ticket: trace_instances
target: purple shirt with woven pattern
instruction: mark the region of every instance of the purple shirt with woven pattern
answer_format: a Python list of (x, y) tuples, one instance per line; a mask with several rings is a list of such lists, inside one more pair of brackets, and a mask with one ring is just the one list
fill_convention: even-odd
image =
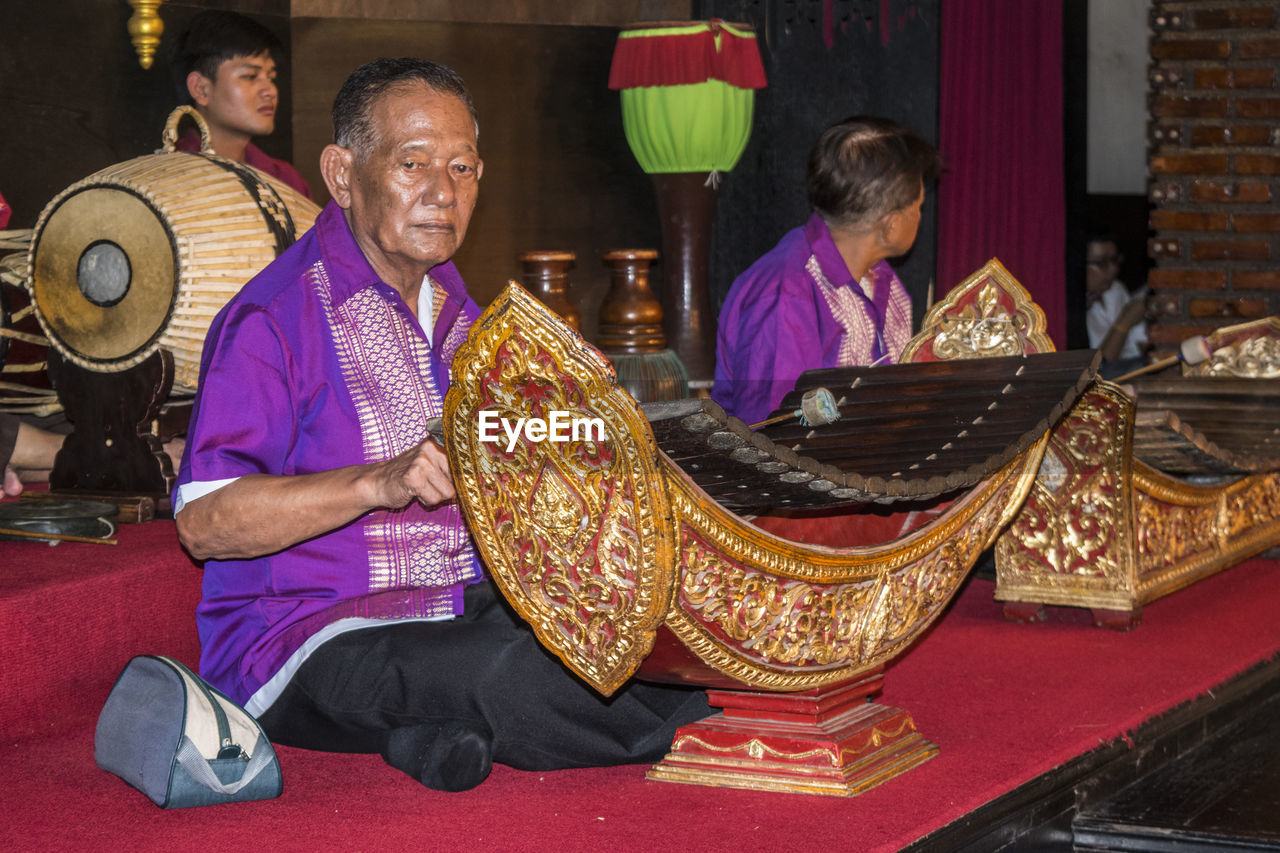
[[(359, 249), (340, 208), (330, 202), (309, 232), (241, 290), (212, 323), (205, 342), (200, 384), (177, 483), (218, 481), (250, 474), (297, 475), (380, 461), (416, 445), (425, 436), (424, 419), (441, 414), (453, 357), (479, 312), (451, 261), (431, 269), (438, 305), (431, 343), (397, 291), (379, 279)], [(456, 503), (428, 510), (415, 502), (398, 511), (374, 511), (325, 535), (253, 560), (207, 560), (197, 622), (201, 644), (201, 674), (242, 705), (271, 679), (312, 634), (344, 618), (391, 619), (444, 617), (461, 611), (462, 587), (483, 577), (481, 566)]]
[(775, 410), (804, 370), (894, 362), (911, 337), (911, 302), (906, 290), (887, 262), (881, 260), (866, 275), (872, 286), (872, 299), (866, 296), (859, 282), (853, 279), (822, 218), (814, 213), (806, 224), (789, 232), (770, 250), (734, 281), (718, 318), (716, 380), (711, 397), (728, 412), (752, 424)]

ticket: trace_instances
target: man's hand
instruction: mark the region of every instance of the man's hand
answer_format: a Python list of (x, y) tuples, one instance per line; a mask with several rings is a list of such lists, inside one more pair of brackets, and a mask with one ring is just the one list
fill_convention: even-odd
[(429, 508), (454, 499), (455, 493), (445, 452), (428, 437), (416, 446), (385, 462), (350, 466), (311, 474), (289, 475), (249, 475), (190, 502), (175, 517), (180, 540), (195, 558), (241, 559), (273, 553), (342, 526), (374, 509), (400, 509), (416, 499)]
[(403, 507), (415, 498), (428, 508), (450, 501), (456, 495), (449, 469), (447, 456), (429, 436), (417, 445), (394, 458), (376, 466), (375, 477), (375, 496), (371, 503), (391, 509)]
[(1146, 297), (1145, 295), (1129, 300), (1115, 322), (1115, 326), (1123, 328), (1126, 332), (1134, 326), (1145, 319), (1146, 309)]

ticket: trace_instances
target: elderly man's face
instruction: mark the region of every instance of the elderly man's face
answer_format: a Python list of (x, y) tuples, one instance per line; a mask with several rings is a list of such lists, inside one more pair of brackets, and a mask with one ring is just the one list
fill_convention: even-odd
[(476, 200), (483, 164), (478, 155), (475, 129), (470, 111), (461, 99), (416, 83), (389, 89), (373, 104), (372, 115), (377, 133), (373, 148), (366, 161), (352, 163), (350, 220), (355, 237), (376, 271), (385, 276), (395, 270), (405, 271), (430, 268), (451, 258), (463, 241)]

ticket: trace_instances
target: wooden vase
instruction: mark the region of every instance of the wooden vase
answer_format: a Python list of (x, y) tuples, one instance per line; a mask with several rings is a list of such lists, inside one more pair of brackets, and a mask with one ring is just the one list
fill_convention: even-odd
[(576, 330), (581, 330), (580, 313), (568, 296), (568, 270), (574, 263), (577, 256), (571, 251), (552, 250), (524, 252), (517, 257), (521, 267), (521, 284), (549, 308), (557, 313)]
[(688, 375), (677, 354), (668, 348), (662, 325), (663, 310), (649, 283), (649, 269), (659, 253), (650, 249), (609, 251), (604, 256), (604, 262), (610, 269), (611, 285), (600, 310), (597, 343), (600, 348), (612, 361), (620, 385), (640, 402), (681, 399), (689, 395)]

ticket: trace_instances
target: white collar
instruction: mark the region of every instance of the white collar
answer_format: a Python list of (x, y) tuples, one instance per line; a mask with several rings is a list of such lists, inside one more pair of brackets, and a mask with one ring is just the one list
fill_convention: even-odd
[(419, 324), (429, 344), (433, 345), (433, 313), (434, 285), (429, 276), (424, 275), (417, 301), (417, 315)]

